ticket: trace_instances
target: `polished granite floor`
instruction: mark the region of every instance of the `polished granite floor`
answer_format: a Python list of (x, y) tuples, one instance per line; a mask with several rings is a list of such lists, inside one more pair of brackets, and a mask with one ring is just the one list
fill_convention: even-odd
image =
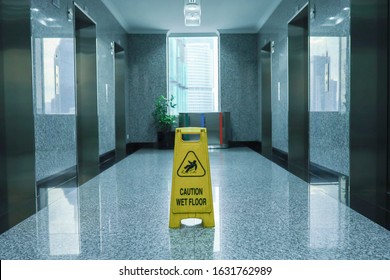
[(168, 229), (173, 150), (141, 149), (105, 171), (79, 188), (71, 190), (56, 189), (49, 192), (48, 201), (50, 205), (0, 236), (0, 259), (185, 259), (323, 259), (375, 259), (390, 260), (390, 232), (347, 207), (317, 185), (309, 185), (248, 148), (233, 148), (222, 150), (210, 150), (210, 159), (216, 228), (206, 229), (198, 225), (184, 225), (179, 229)]

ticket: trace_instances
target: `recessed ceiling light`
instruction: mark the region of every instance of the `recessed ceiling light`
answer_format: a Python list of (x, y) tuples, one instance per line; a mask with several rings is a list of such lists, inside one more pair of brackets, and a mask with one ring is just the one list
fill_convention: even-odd
[(184, 3), (184, 11), (185, 25), (188, 26), (200, 26), (201, 18), (201, 11), (200, 0), (185, 0)]
[(189, 4), (185, 5), (185, 6), (184, 10), (187, 11), (193, 12), (196, 11), (200, 11), (200, 6), (197, 4), (191, 4), (193, 3)]
[(186, 18), (185, 19), (185, 25), (189, 27), (193, 27), (200, 26), (201, 21), (200, 17), (188, 18), (190, 17)]

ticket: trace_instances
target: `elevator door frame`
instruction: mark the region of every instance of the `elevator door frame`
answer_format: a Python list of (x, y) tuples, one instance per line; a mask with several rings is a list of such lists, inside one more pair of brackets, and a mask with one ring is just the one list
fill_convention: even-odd
[(115, 151), (116, 161), (123, 159), (126, 155), (126, 117), (125, 106), (126, 102), (125, 97), (125, 52), (123, 48), (117, 43), (113, 41), (114, 47), (114, 66), (115, 88), (115, 138), (116, 144)]
[(96, 22), (91, 19), (83, 10), (80, 6), (74, 3), (74, 20), (75, 42), (75, 66), (76, 88), (76, 127), (77, 149), (77, 163), (78, 185), (81, 185), (99, 174), (99, 145), (98, 122), (97, 99), (97, 59), (96, 55), (97, 51), (96, 40)]
[(290, 172), (307, 182), (309, 181), (309, 110), (308, 106), (309, 102), (309, 27), (309, 6), (307, 3), (293, 18), (288, 24), (288, 76), (289, 94), (288, 117), (288, 149), (289, 153), (288, 162), (288, 168)]
[(272, 61), (271, 46), (271, 42), (269, 42), (261, 49), (261, 60), (262, 82), (262, 144), (262, 154), (269, 159), (272, 159), (272, 100), (271, 95), (272, 73)]

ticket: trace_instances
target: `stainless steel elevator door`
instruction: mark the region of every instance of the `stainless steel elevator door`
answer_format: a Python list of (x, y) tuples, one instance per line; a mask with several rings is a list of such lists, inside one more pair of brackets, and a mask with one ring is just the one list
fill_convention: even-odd
[(25, 0), (15, 1), (0, 0), (0, 234), (35, 213), (36, 209), (35, 200), (35, 167), (34, 122), (32, 87), (31, 62), (31, 50), (30, 1)]
[(289, 94), (288, 117), (288, 167), (290, 172), (308, 182), (308, 167), (309, 163), (308, 131), (309, 127), (308, 112), (308, 90), (309, 82), (308, 78), (309, 72), (308, 34), (308, 4), (288, 23), (288, 76)]

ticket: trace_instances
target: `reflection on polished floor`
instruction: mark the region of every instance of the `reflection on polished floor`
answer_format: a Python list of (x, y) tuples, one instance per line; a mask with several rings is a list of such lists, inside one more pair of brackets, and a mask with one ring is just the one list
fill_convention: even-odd
[(179, 229), (169, 229), (169, 207), (173, 158), (173, 151), (143, 149), (131, 155), (72, 192), (67, 191), (60, 200), (57, 192), (55, 201), (39, 212), (0, 236), (0, 259), (213, 259), (390, 259), (390, 232), (362, 216), (317, 187), (309, 185), (248, 148), (233, 148), (222, 150), (210, 150), (210, 159), (216, 227), (211, 229), (205, 229), (200, 226), (183, 226)]

